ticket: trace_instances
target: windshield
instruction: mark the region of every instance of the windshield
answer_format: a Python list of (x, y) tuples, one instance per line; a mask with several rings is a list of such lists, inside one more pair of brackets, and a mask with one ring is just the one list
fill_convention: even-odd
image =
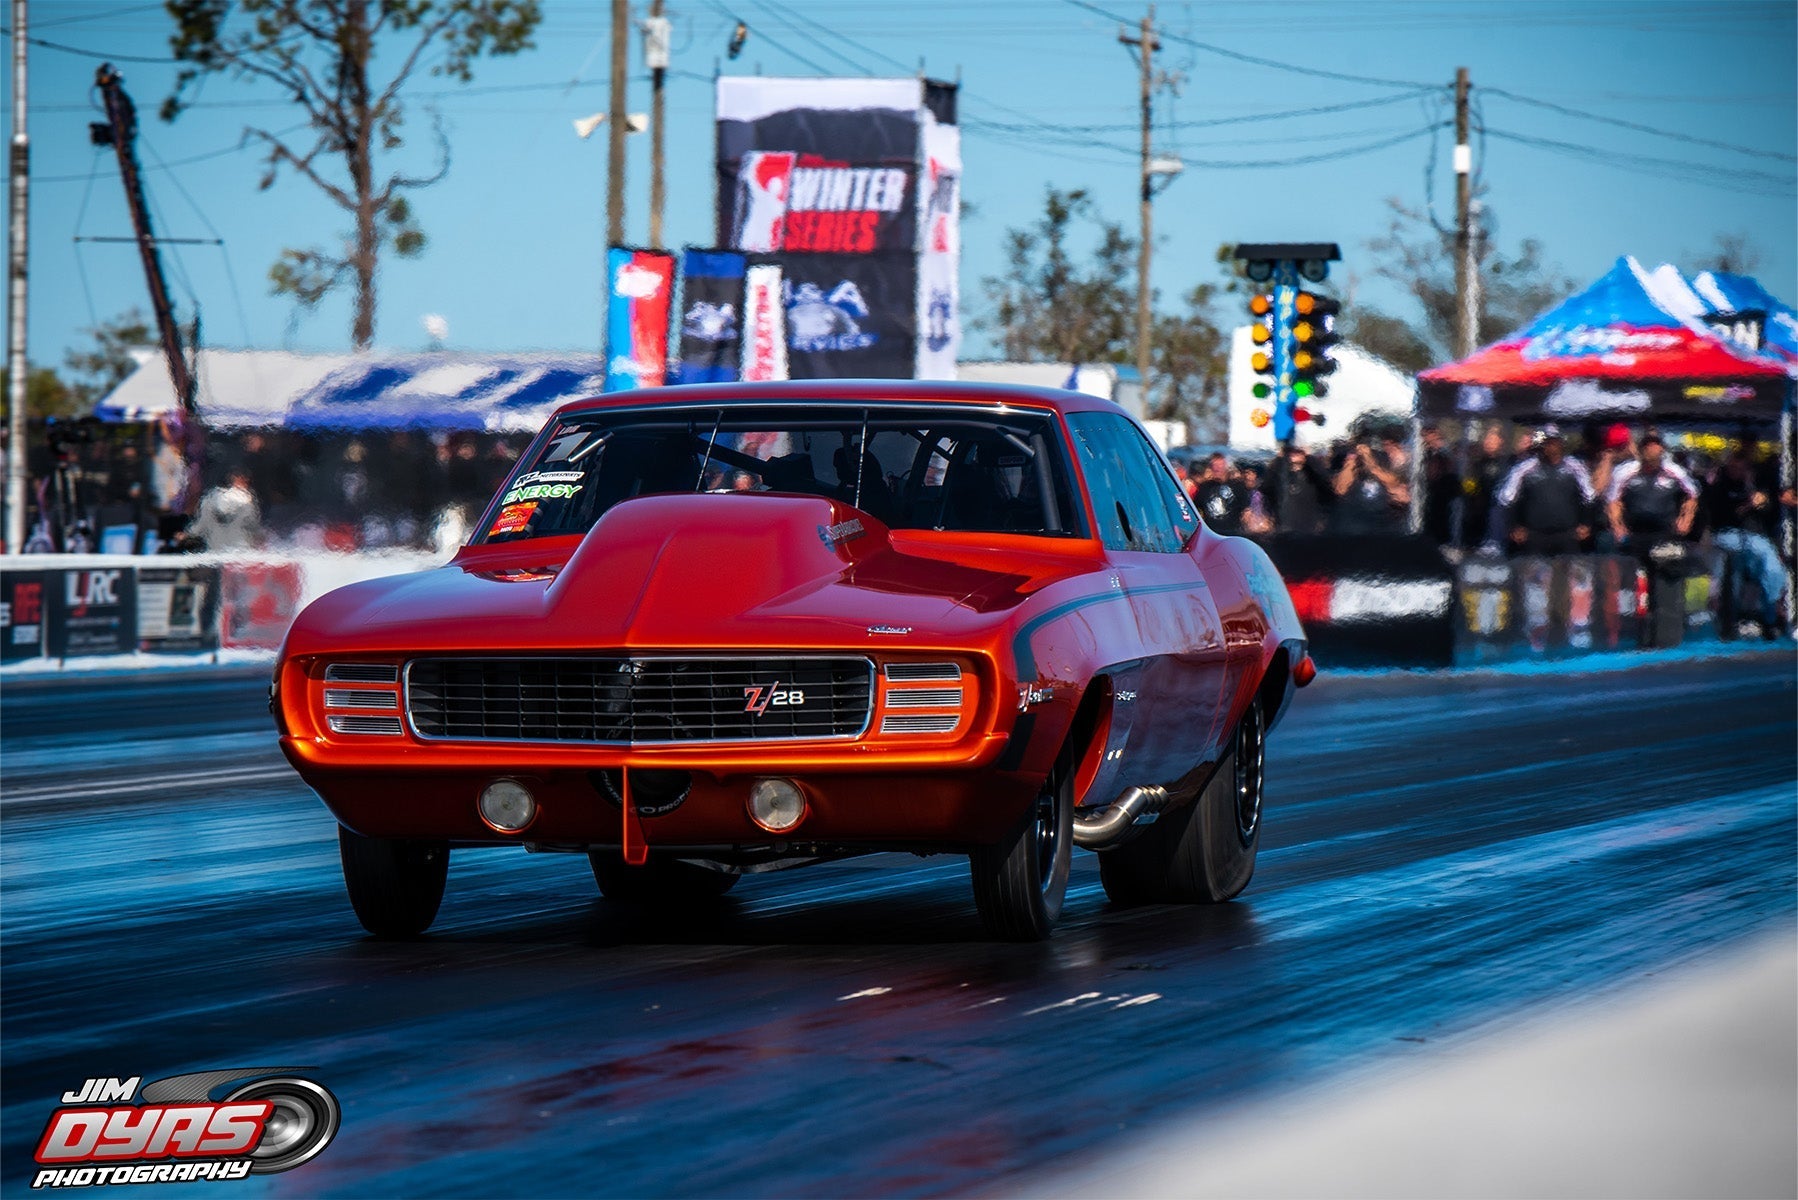
[(626, 410), (561, 417), (521, 463), (503, 490), (497, 510), (476, 541), (487, 543), (584, 532), (617, 503), (642, 495), (705, 492), (775, 492), (819, 495), (854, 505), (892, 528), (1010, 533), (1057, 537), (1086, 536), (1061, 440), (1049, 414), (971, 407), (827, 405), (812, 404)]

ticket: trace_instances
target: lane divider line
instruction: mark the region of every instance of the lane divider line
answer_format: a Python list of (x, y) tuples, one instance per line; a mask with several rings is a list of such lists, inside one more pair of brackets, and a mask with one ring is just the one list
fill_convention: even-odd
[(0, 805), (55, 799), (81, 799), (229, 783), (241, 783), (298, 778), (287, 766), (276, 767), (226, 769), (156, 777), (128, 782), (102, 784), (86, 787), (59, 785), (22, 789), (7, 789), (0, 796)]

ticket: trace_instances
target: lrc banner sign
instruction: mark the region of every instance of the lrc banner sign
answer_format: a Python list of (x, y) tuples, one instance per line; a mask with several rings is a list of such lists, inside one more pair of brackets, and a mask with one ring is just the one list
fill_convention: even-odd
[(60, 658), (131, 653), (137, 649), (136, 574), (132, 568), (112, 567), (106, 568), (60, 570), (50, 573), (48, 654)]

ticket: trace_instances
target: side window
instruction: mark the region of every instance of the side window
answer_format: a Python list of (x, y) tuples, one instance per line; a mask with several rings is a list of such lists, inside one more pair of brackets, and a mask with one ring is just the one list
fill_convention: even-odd
[(1147, 476), (1161, 496), (1168, 520), (1175, 530), (1179, 544), (1183, 546), (1198, 529), (1200, 522), (1196, 509), (1170, 470), (1161, 452), (1133, 425), (1126, 424), (1125, 429), (1146, 459)]
[(1089, 420), (1090, 414), (1068, 414), (1075, 448), (1091, 499), (1096, 530), (1104, 546), (1110, 549), (1126, 550), (1136, 548), (1125, 526), (1127, 507), (1119, 488), (1118, 472), (1099, 429)]
[(1130, 422), (1120, 415), (1101, 413), (1074, 413), (1067, 417), (1089, 486), (1101, 540), (1110, 549), (1167, 552), (1179, 551), (1184, 540), (1176, 528), (1166, 501), (1156, 486), (1155, 473), (1167, 474), (1149, 459), (1146, 446)]

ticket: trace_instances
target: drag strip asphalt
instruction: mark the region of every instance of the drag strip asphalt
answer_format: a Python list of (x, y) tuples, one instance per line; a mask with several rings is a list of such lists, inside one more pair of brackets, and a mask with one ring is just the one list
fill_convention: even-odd
[(266, 670), (11, 682), (0, 695), (0, 1052), (5, 1193), (28, 1192), (34, 1145), (60, 1095), (90, 1077), (168, 1074), (263, 1063), (303, 1064), (343, 1102), (342, 1131), (318, 1159), (285, 1175), (154, 1189), (157, 1196), (922, 1195), (1004, 1190), (1173, 1121), (1205, 1121), (1382, 1061), (1408, 1061), (1471, 1031), (1497, 1029), (1676, 968), (1689, 971), (1798, 915), (1798, 688), (1790, 650), (1569, 676), (1407, 675), (1318, 680), (1270, 739), (1267, 821), (1256, 878), (1238, 902), (1213, 908), (1114, 908), (1103, 895), (1092, 855), (1077, 855), (1062, 926), (1049, 944), (1017, 947), (982, 940), (961, 859), (889, 855), (745, 879), (713, 914), (636, 911), (599, 900), (583, 857), (504, 850), (456, 852), (438, 925), (415, 943), (366, 939), (343, 898), (331, 818), (281, 762), (265, 708)]

